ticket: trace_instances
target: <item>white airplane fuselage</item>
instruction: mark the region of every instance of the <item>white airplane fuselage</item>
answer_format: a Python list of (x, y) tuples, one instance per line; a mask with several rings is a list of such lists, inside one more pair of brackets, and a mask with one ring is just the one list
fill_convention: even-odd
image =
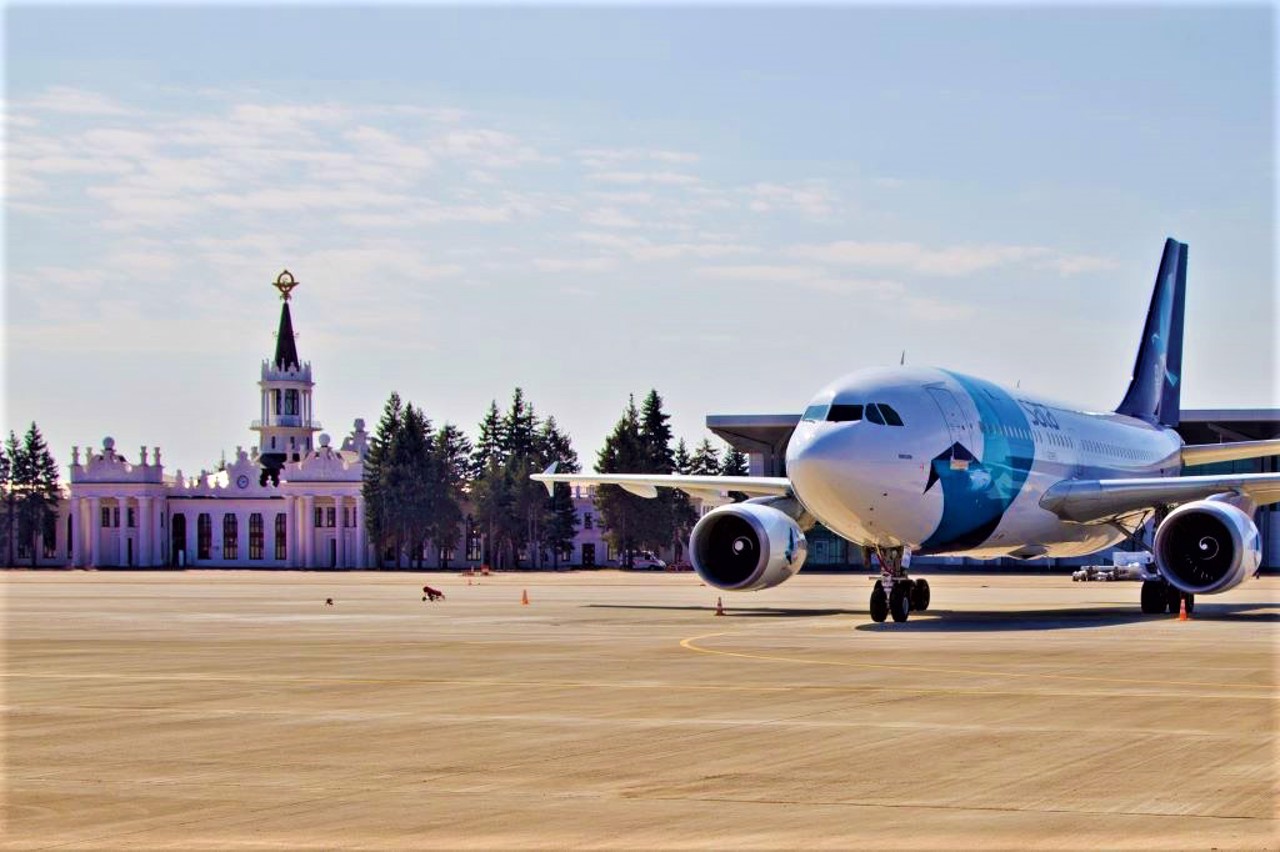
[(791, 437), (786, 453), (786, 471), (798, 499), (812, 515), (837, 534), (864, 545), (907, 548), (913, 553), (979, 557), (1063, 557), (1090, 554), (1124, 540), (1124, 533), (1112, 525), (1067, 523), (1039, 504), (1046, 490), (1065, 480), (1179, 476), (1182, 440), (1174, 430), (1120, 414), (1079, 411), (1037, 396), (945, 370), (903, 367), (863, 370), (829, 384), (816, 395)]

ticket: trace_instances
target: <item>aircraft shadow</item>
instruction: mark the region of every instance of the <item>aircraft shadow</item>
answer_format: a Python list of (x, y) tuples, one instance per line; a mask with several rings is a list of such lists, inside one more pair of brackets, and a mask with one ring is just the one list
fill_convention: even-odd
[[(923, 613), (913, 613), (905, 624), (868, 622), (856, 625), (855, 630), (872, 631), (908, 629), (914, 632), (1016, 632), (1094, 628), (1162, 620), (1176, 620), (1176, 615), (1143, 615), (1134, 605), (1133, 612), (1082, 607), (1069, 609), (984, 611), (933, 609)], [(1191, 617), (1192, 621), (1222, 621), (1237, 624), (1280, 624), (1280, 611), (1265, 611), (1269, 604), (1237, 604), (1223, 603), (1207, 604), (1197, 601), (1195, 610)]]
[[(752, 607), (733, 606), (724, 608), (725, 617), (763, 617), (767, 618), (788, 617), (826, 617), (840, 615), (858, 615), (860, 611), (856, 609)], [(670, 606), (648, 605), (600, 604), (586, 604), (586, 608), (699, 612), (714, 613), (715, 606)]]
[[(1085, 629), (1177, 618), (1172, 615), (1147, 615), (1137, 611), (1136, 603), (1132, 611), (1083, 607), (1064, 609), (976, 611), (933, 608), (923, 613), (913, 613), (906, 623), (877, 623), (870, 621), (866, 609), (749, 607), (725, 607), (725, 618), (824, 618), (834, 616), (849, 616), (866, 620), (853, 626), (861, 631), (908, 630), (915, 632), (1017, 632), (1070, 629)], [(1224, 621), (1239, 624), (1280, 624), (1280, 614), (1272, 604), (1197, 603), (1192, 621)], [(716, 607), (609, 604), (585, 604), (584, 608), (713, 613)]]

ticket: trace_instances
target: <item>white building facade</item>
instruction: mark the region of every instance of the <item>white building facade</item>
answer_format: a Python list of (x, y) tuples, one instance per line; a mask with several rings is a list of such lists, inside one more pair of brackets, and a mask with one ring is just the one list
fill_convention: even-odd
[[(159, 447), (141, 446), (131, 461), (108, 436), (98, 448), (73, 446), (67, 486), (54, 526), (47, 527), (35, 559), (36, 565), (93, 568), (183, 568), (362, 569), (384, 565), (367, 535), (362, 480), (370, 440), (363, 419), (355, 419), (348, 435), (335, 447), (314, 416), (312, 364), (298, 359), (290, 309), (290, 294), (298, 282), (285, 270), (273, 285), (282, 293), (282, 307), (274, 357), (261, 363), (259, 375), (259, 416), (249, 424), (258, 441), (247, 450), (241, 446), (222, 470), (190, 476), (166, 472)], [(579, 529), (571, 550), (560, 559), (560, 565), (606, 565), (613, 556), (604, 538), (592, 489), (577, 489), (573, 494)], [(422, 561), (423, 567), (467, 567), (481, 565), (484, 544), (476, 528), (465, 523), (458, 550), (446, 556), (429, 548)], [(19, 542), (16, 564), (31, 564), (30, 542)]]
[(61, 503), (55, 537), (48, 530), (37, 562), (84, 567), (118, 567), (365, 568), (374, 563), (364, 524), (363, 465), (369, 442), (363, 420), (357, 419), (340, 448), (333, 447), (313, 414), (311, 365), (298, 360), (289, 303), (296, 280), (285, 270), (275, 282), (283, 301), (274, 357), (260, 365), (260, 417), (249, 424), (259, 441), (247, 451), (238, 446), (235, 458), (221, 470), (192, 477), (165, 472), (159, 447), (141, 447), (133, 463), (117, 450), (113, 438), (104, 439), (100, 450), (73, 448), (67, 498)]

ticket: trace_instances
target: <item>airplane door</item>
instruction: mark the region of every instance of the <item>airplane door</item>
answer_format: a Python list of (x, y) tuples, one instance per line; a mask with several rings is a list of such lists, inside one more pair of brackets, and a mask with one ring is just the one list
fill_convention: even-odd
[(970, 425), (958, 401), (952, 393), (944, 388), (935, 386), (926, 388), (935, 403), (943, 415), (949, 431), (952, 443), (960, 443), (968, 448), (970, 442)]

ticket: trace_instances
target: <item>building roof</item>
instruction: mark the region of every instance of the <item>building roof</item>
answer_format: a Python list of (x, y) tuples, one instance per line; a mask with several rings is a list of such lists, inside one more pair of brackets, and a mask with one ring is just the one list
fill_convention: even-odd
[(277, 336), (274, 363), (278, 369), (292, 369), (297, 370), (301, 368), (300, 362), (298, 357), (288, 301), (284, 301)]
[[(1280, 438), (1280, 408), (1252, 408), (1248, 409), (1184, 409), (1181, 413), (1181, 423), (1177, 430), (1188, 444), (1203, 444)], [(765, 472), (769, 476), (780, 473), (775, 464), (785, 452), (785, 447), (800, 418), (799, 414), (747, 414), (743, 415), (707, 415), (706, 427), (741, 452), (762, 454), (766, 457)]]

